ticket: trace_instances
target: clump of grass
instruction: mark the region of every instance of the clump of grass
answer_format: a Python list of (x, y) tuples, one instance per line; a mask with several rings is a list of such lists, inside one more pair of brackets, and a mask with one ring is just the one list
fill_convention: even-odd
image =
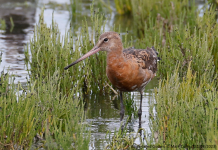
[(218, 7), (218, 1), (216, 0), (211, 0), (209, 1), (208, 1), (210, 5), (212, 5), (216, 6), (217, 9)]
[(78, 13), (78, 12), (82, 10), (82, 6), (80, 5), (82, 5), (81, 0), (70, 0), (70, 15), (71, 13), (72, 17), (75, 17)]
[[(146, 4), (147, 1), (141, 1), (141, 4), (135, 3), (132, 10), (137, 12), (138, 16), (134, 16), (137, 23), (140, 31), (144, 31), (144, 38), (139, 40), (136, 42), (137, 48), (142, 48), (154, 45), (158, 52), (162, 60), (160, 60), (158, 73), (162, 79), (160, 80), (158, 89), (155, 93), (156, 102), (150, 110), (152, 125), (152, 136), (147, 143), (149, 145), (155, 144), (155, 146), (173, 145), (190, 147), (193, 145), (206, 145), (211, 144), (217, 146), (217, 104), (216, 100), (218, 95), (216, 88), (217, 88), (217, 45), (218, 41), (217, 36), (218, 27), (215, 17), (216, 13), (215, 8), (211, 6), (209, 10), (206, 3), (203, 17), (200, 17), (195, 6), (189, 5), (188, 1), (172, 1), (172, 4), (168, 1), (151, 2), (155, 5), (149, 9), (148, 7), (153, 5), (143, 6), (143, 2)], [(158, 139), (154, 140), (154, 134), (158, 132)], [(156, 107), (156, 115), (152, 110)], [(177, 8), (181, 3), (183, 7)]]
[[(0, 97), (2, 99), (0, 104), (3, 112), (0, 117), (1, 121), (0, 139), (2, 148), (20, 148), (26, 149), (31, 147), (38, 148), (35, 144), (36, 140), (41, 143), (41, 147), (51, 149), (65, 149), (69, 148), (76, 149), (87, 149), (89, 140), (90, 134), (86, 129), (87, 126), (82, 123), (84, 119), (83, 106), (80, 100), (82, 92), (87, 93), (92, 90), (93, 92), (100, 91), (98, 90), (107, 92), (107, 87), (103, 87), (107, 82), (105, 72), (106, 64), (105, 57), (105, 53), (98, 54), (85, 60), (85, 62), (71, 68), (67, 71), (64, 71), (64, 67), (71, 63), (92, 48), (95, 41), (104, 27), (103, 16), (98, 13), (92, 13), (91, 19), (93, 24), (92, 26), (93, 32), (89, 32), (86, 20), (85, 19), (77, 39), (72, 38), (75, 37), (70, 30), (62, 39), (61, 37), (57, 25), (53, 20), (51, 27), (49, 27), (44, 23), (43, 10), (40, 17), (39, 23), (36, 27), (33, 38), (27, 46), (25, 53), (26, 61), (29, 65), (30, 79), (27, 89), (23, 89), (19, 83), (17, 87), (12, 83), (9, 89), (8, 80), (5, 80), (4, 88), (2, 88), (2, 93), (7, 93)], [(96, 67), (101, 63), (103, 67)], [(102, 29), (98, 27), (102, 25)], [(34, 145), (32, 144), (35, 139)]]
[[(186, 77), (185, 75), (180, 83), (178, 67), (173, 75), (168, 76), (166, 80), (161, 80), (159, 83), (159, 90), (156, 89), (155, 95), (156, 101), (155, 108), (157, 111), (156, 115), (153, 113), (153, 109), (154, 105), (150, 108), (150, 112), (152, 115), (151, 119), (153, 122), (153, 131), (159, 133), (158, 140), (159, 141), (154, 144), (159, 145), (173, 145), (182, 146), (203, 145), (207, 145), (208, 135), (209, 132), (213, 131), (218, 132), (217, 124), (218, 110), (217, 112), (218, 104), (217, 99), (218, 101), (218, 94), (215, 87), (213, 85), (214, 81), (213, 80), (209, 83), (206, 79), (205, 75), (202, 75), (202, 79), (199, 85), (196, 81), (196, 74), (191, 68), (191, 64), (189, 64)], [(212, 141), (212, 143), (217, 145), (216, 141)], [(215, 134), (212, 135), (215, 136)]]
[(161, 78), (166, 78), (168, 74), (173, 74), (175, 69), (175, 65), (179, 65), (179, 74), (182, 78), (187, 72), (188, 64), (192, 61), (191, 65), (191, 69), (196, 72), (197, 80), (199, 81), (202, 75), (207, 74), (208, 76), (208, 81), (216, 75), (215, 67), (217, 69), (217, 43), (218, 37), (216, 36), (218, 32), (218, 28), (215, 17), (215, 12), (213, 8), (205, 10), (204, 17), (197, 17), (195, 22), (196, 22), (195, 26), (185, 25), (179, 24), (174, 26), (173, 30), (168, 32), (164, 31), (163, 25), (163, 21), (157, 21), (154, 25), (152, 21), (148, 20), (148, 25), (145, 26), (145, 30), (146, 34), (144, 38), (139, 40), (136, 42), (139, 48), (141, 48), (154, 45), (158, 52), (161, 59), (162, 59), (159, 64), (158, 69), (159, 67), (158, 73)]
[[(111, 138), (111, 134), (110, 132), (105, 136), (109, 136), (108, 140), (108, 144), (106, 145), (105, 149), (117, 150), (118, 149), (135, 149), (144, 148), (145, 144), (146, 144), (144, 140), (145, 139), (147, 143), (148, 141), (145, 130), (141, 128), (142, 129), (139, 129), (137, 133), (127, 133), (125, 128), (123, 131), (121, 129), (117, 131), (115, 131), (113, 136)], [(138, 138), (140, 140), (140, 144), (136, 144), (135, 142)], [(141, 133), (143, 130), (144, 134), (142, 135)]]
[[(36, 80), (36, 82), (39, 78), (40, 80), (41, 81), (51, 74), (55, 74), (53, 73), (60, 68), (62, 76), (60, 79), (61, 85), (61, 90), (63, 93), (67, 93), (71, 90), (73, 90), (73, 85), (69, 84), (68, 85), (70, 76), (73, 81), (73, 72), (64, 72), (64, 68), (67, 64), (71, 62), (71, 50), (73, 47), (73, 37), (68, 34), (62, 39), (61, 38), (57, 25), (53, 19), (52, 26), (48, 28), (44, 22), (43, 14), (43, 10), (40, 16), (40, 17), (39, 23), (36, 27), (34, 32), (34, 36), (26, 48), (25, 53), (26, 62), (29, 63), (31, 68), (29, 69), (31, 73), (31, 78)], [(79, 47), (79, 41), (76, 45), (76, 47)], [(77, 82), (77, 84), (81, 84), (81, 80)], [(67, 41), (62, 41), (62, 40), (66, 40)]]
[(125, 98), (124, 104), (126, 113), (129, 117), (128, 121), (129, 120), (131, 120), (131, 117), (135, 117), (134, 118), (139, 115), (138, 114), (138, 113), (136, 105), (134, 101), (134, 95), (130, 96), (132, 95), (129, 93), (125, 95), (124, 100)]
[(159, 74), (166, 77), (167, 73), (172, 74), (174, 70), (174, 65), (179, 63), (179, 74), (182, 78), (187, 72), (188, 65), (192, 60), (191, 68), (196, 74), (198, 82), (206, 73), (207, 75), (208, 83), (216, 73), (215, 70), (214, 62), (217, 59), (213, 55), (214, 51), (216, 51), (216, 43), (218, 39), (216, 36), (218, 32), (218, 27), (215, 21), (214, 14), (215, 16), (214, 10), (212, 9), (205, 12), (204, 18), (197, 17), (197, 23), (195, 28), (194, 26), (193, 33), (188, 25), (183, 30), (176, 28), (173, 33), (167, 35), (166, 47), (162, 48), (162, 49), (158, 47), (158, 49), (161, 49), (160, 54), (163, 61), (161, 62), (159, 67), (162, 68), (159, 70)]
[[(40, 18), (39, 24), (35, 30), (34, 37), (30, 43), (28, 48), (25, 53), (27, 62), (30, 63), (31, 69), (30, 69), (32, 77), (44, 79), (49, 73), (52, 74), (59, 68), (62, 72), (61, 85), (61, 89), (64, 93), (68, 93), (73, 87), (77, 90), (83, 90), (86, 94), (92, 90), (94, 92), (100, 91), (101, 92), (107, 92), (107, 87), (105, 86), (108, 81), (105, 73), (106, 71), (106, 63), (105, 59), (106, 55), (105, 53), (100, 53), (90, 57), (78, 65), (76, 65), (65, 71), (64, 72), (64, 67), (71, 63), (89, 51), (93, 47), (95, 42), (104, 29), (104, 25), (103, 16), (96, 11), (94, 13), (93, 4), (91, 7), (91, 14), (92, 32), (89, 32), (88, 26), (85, 18), (80, 31), (81, 32), (77, 35), (77, 39), (74, 38), (74, 34), (70, 31), (66, 33), (65, 37), (61, 38), (60, 33), (57, 26), (54, 20), (50, 28), (45, 25), (43, 18), (43, 12)], [(73, 84), (69, 84), (70, 81)], [(32, 57), (29, 56), (32, 54)], [(101, 64), (101, 67), (98, 65)]]
[[(157, 48), (162, 59), (159, 65), (159, 73), (162, 78), (159, 83), (159, 90), (156, 90), (155, 96), (156, 100), (156, 104), (150, 109), (150, 113), (153, 113), (153, 108), (156, 107), (157, 114), (153, 114), (151, 118), (153, 122), (152, 131), (159, 133), (158, 142), (156, 141), (156, 145), (174, 145), (178, 146), (180, 145), (190, 147), (193, 145), (205, 145), (209, 144), (217, 145), (216, 141), (217, 125), (217, 109), (216, 100), (218, 94), (216, 90), (217, 86), (217, 74), (215, 66), (217, 61), (217, 59), (215, 55), (217, 51), (217, 34), (218, 28), (215, 18), (215, 10), (212, 6), (210, 9), (205, 9), (204, 17), (196, 17), (196, 26), (192, 27), (188, 25), (183, 27), (176, 27), (173, 31), (166, 34), (165, 46), (163, 45), (161, 40), (157, 38), (154, 42), (157, 42)], [(156, 31), (156, 37), (160, 37)], [(151, 30), (147, 29), (149, 34)], [(175, 65), (177, 69), (174, 69)]]
[(5, 20), (1, 19), (0, 20), (0, 30), (5, 30), (6, 29), (6, 25)]
[(176, 0), (170, 1), (172, 0), (167, 0), (161, 1), (155, 0), (150, 2), (150, 4), (148, 0), (138, 0), (138, 4), (136, 3), (132, 3), (133, 9), (133, 15), (135, 19), (135, 21), (140, 31), (144, 31), (144, 27), (150, 17), (152, 18), (153, 23), (154, 23), (159, 20), (163, 20), (163, 27), (167, 32), (172, 30), (174, 25), (181, 24), (188, 24), (191, 26), (195, 24), (196, 11), (196, 7), (194, 1), (191, 2), (187, 0), (180, 1)]
[(35, 139), (43, 143), (40, 147), (53, 149), (54, 142), (56, 145), (55, 149), (66, 148), (84, 149), (88, 149), (88, 145), (90, 134), (86, 129), (86, 125), (82, 124), (83, 120), (85, 119), (83, 111), (83, 105), (80, 104), (79, 98), (75, 96), (73, 92), (70, 93), (66, 96), (60, 95), (63, 93), (57, 92), (60, 88), (60, 75), (58, 70), (52, 75), (48, 76), (43, 80), (38, 79), (39, 82), (31, 81), (27, 87), (27, 89), (23, 89), (19, 83), (17, 86), (12, 82), (9, 86), (9, 78), (6, 74), (1, 75), (2, 82), (1, 87), (0, 105), (1, 109), (0, 118), (0, 148), (3, 149), (9, 148), (7, 149), (27, 149), (31, 147)]
[[(153, 1), (147, 6), (148, 2), (143, 0), (138, 0), (138, 3), (134, 2), (131, 2), (132, 9), (132, 13), (134, 17), (134, 21), (137, 25), (136, 28), (139, 32), (143, 38), (136, 43), (137, 47), (143, 48), (149, 46), (155, 46), (160, 53), (162, 60), (159, 68), (166, 68), (164, 69), (160, 69), (159, 72), (162, 77), (166, 77), (167, 72), (173, 72), (174, 70), (175, 64), (180, 64), (180, 72), (182, 77), (186, 73), (187, 67), (190, 61), (193, 60), (192, 69), (201, 74), (206, 71), (202, 69), (211, 70), (214, 66), (207, 66), (208, 62), (206, 61), (214, 61), (217, 70), (218, 66), (217, 43), (218, 43), (217, 32), (216, 13), (215, 9), (211, 4), (210, 9), (207, 8), (208, 4), (205, 4), (203, 17), (199, 17), (199, 12), (196, 7), (194, 2), (191, 2), (187, 0), (181, 1), (176, 0), (172, 1), (164, 0), (166, 1)], [(211, 54), (214, 56), (212, 60), (208, 60)]]
[[(147, 0), (141, 0), (133, 1), (135, 0), (119, 1), (115, 0), (115, 5), (119, 14), (130, 14), (132, 15), (134, 19), (134, 23), (135, 27), (138, 32), (139, 36), (143, 37), (145, 35), (146, 37), (145, 26), (149, 25), (148, 21), (152, 21), (152, 24), (155, 24), (156, 22), (161, 20), (163, 23), (163, 27), (162, 28), (167, 31), (165, 32), (169, 32), (173, 29), (174, 25), (180, 24), (185, 25), (183, 24), (188, 24), (192, 27), (195, 23), (195, 20), (197, 7), (196, 7), (194, 2), (195, 1), (191, 2), (188, 0), (179, 1), (177, 0), (162, 0), (164, 1), (155, 0), (151, 1)], [(149, 26), (150, 29), (154, 26)]]
[(114, 0), (116, 9), (118, 13), (122, 15), (127, 14), (131, 14), (132, 10), (132, 1), (130, 0)]
[(9, 89), (8, 80), (9, 82), (9, 76), (6, 72), (5, 74), (3, 70), (0, 75), (1, 75), (0, 82), (0, 96), (5, 96), (7, 93)]

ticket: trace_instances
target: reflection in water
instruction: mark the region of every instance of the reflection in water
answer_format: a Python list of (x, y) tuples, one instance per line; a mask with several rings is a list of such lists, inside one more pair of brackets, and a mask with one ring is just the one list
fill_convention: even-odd
[[(35, 20), (35, 15), (36, 9), (35, 2), (32, 0), (28, 1), (24, 0), (1, 0), (0, 3), (0, 18), (4, 19), (6, 22), (7, 27), (4, 33), (0, 35), (0, 49), (3, 53), (2, 60), (2, 62), (0, 66), (0, 71), (4, 70), (8, 70), (10, 74), (15, 74), (17, 77), (15, 81), (16, 82), (24, 82), (25, 84), (26, 80), (27, 72), (25, 68), (24, 55), (24, 46), (29, 39), (29, 35), (34, 28)], [(11, 19), (13, 20), (14, 26), (12, 29), (11, 23)]]

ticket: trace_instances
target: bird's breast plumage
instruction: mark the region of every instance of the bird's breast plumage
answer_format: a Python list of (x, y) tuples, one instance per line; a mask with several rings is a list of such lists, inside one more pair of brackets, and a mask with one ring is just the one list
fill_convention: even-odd
[(118, 56), (118, 55), (112, 53), (107, 55), (107, 75), (109, 79), (115, 87), (116, 87), (121, 91), (140, 91), (140, 92), (145, 89), (144, 88), (151, 80), (155, 75), (157, 70), (157, 59), (158, 61), (157, 53), (153, 47), (152, 48), (142, 49), (137, 49), (131, 48), (123, 50), (123, 54), (122, 56)]

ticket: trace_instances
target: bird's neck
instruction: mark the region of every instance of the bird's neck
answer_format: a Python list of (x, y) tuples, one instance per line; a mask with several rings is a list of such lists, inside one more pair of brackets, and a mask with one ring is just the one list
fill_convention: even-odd
[(107, 52), (107, 63), (108, 65), (121, 62), (125, 61), (125, 58), (123, 54), (123, 49), (115, 49), (117, 50), (114, 49), (113, 51)]
[(117, 55), (118, 58), (119, 56), (122, 57), (123, 55), (123, 46), (121, 41), (117, 41), (116, 43), (112, 43), (113, 47), (112, 45), (110, 51), (107, 51), (107, 55), (114, 56), (112, 55)]

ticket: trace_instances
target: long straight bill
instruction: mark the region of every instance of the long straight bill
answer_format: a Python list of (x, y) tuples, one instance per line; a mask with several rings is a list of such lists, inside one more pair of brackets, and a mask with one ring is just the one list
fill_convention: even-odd
[(66, 70), (70, 67), (74, 65), (88, 57), (98, 52), (99, 50), (100, 52), (100, 48), (99, 48), (96, 46), (87, 53), (80, 58), (75, 61), (69, 65), (64, 68)]

